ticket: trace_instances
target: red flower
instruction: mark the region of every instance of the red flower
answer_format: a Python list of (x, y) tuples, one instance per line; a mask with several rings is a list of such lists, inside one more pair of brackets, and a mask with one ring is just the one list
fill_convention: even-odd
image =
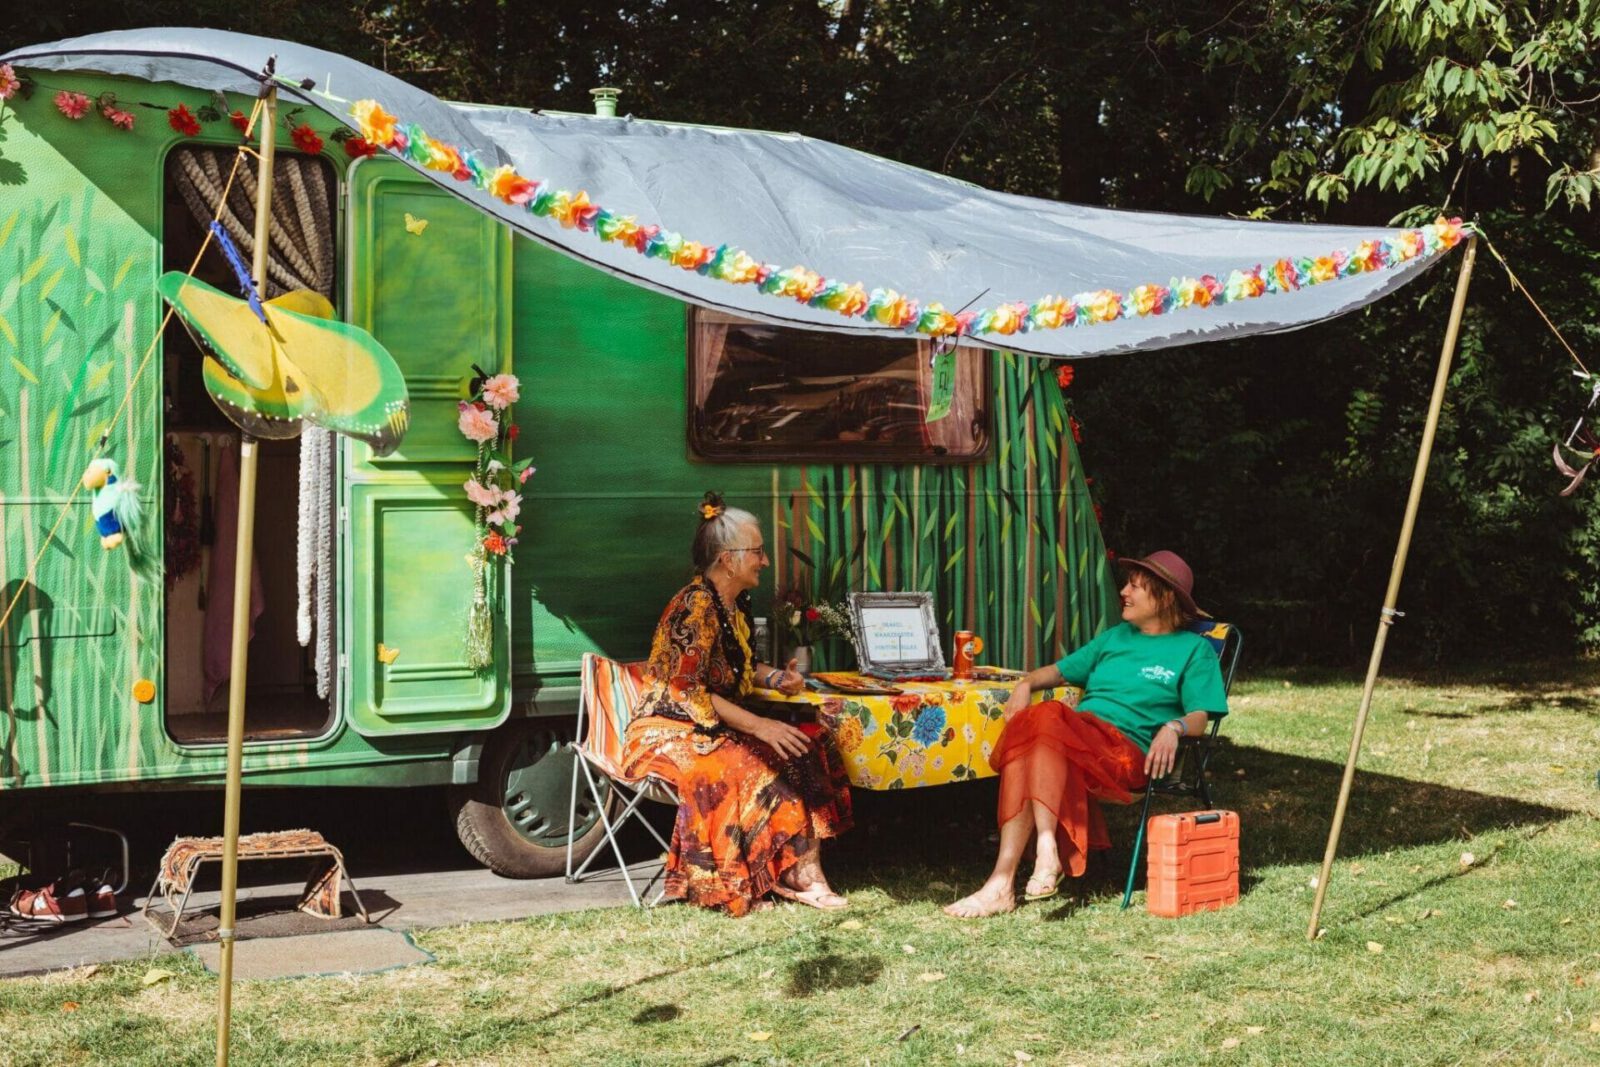
[(1069, 363), (1064, 363), (1057, 369), (1056, 379), (1059, 387), (1064, 390), (1068, 388), (1073, 380), (1075, 373), (1073, 365)]
[(302, 123), (294, 128), (291, 133), (291, 139), (296, 147), (303, 152), (314, 155), (321, 153), (323, 149), (323, 141), (309, 125)]
[(804, 617), (806, 621), (813, 622), (820, 620), (821, 614), (817, 608), (813, 607), (808, 607), (804, 609)]
[(376, 156), (378, 147), (359, 136), (352, 136), (344, 140), (344, 151), (352, 158), (364, 158)]
[(1107, 560), (1115, 561), (1118, 557), (1117, 553), (1113, 550), (1107, 548), (1106, 553)]
[(197, 118), (190, 112), (183, 103), (167, 111), (167, 119), (172, 129), (186, 137), (192, 137), (198, 135), (200, 131), (200, 125)]
[(1069, 423), (1072, 436), (1075, 443), (1081, 444), (1083, 439), (1081, 425), (1077, 419), (1069, 416)]
[(64, 90), (55, 95), (54, 101), (57, 108), (68, 118), (74, 120), (79, 120), (86, 114), (90, 107), (90, 101), (86, 94)]
[(497, 555), (504, 555), (507, 550), (507, 545), (505, 540), (499, 532), (490, 532), (483, 540), (483, 545), (487, 552)]
[(230, 123), (242, 134), (248, 133), (249, 128), (249, 116), (240, 110), (234, 110), (229, 117)]
[(507, 427), (507, 432), (508, 440), (512, 442), (516, 441), (520, 432), (519, 427), (514, 424)]
[(1093, 506), (1093, 510), (1096, 518), (1097, 524), (1103, 524), (1103, 511), (1101, 505), (1096, 502)]

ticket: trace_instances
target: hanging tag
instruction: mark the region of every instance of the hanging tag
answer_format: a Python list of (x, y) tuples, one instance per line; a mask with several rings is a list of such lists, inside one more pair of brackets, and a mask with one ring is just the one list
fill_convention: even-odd
[(925, 424), (937, 421), (949, 415), (952, 405), (956, 374), (956, 350), (954, 346), (944, 347), (936, 345), (930, 359), (932, 379), (929, 402), (925, 416)]

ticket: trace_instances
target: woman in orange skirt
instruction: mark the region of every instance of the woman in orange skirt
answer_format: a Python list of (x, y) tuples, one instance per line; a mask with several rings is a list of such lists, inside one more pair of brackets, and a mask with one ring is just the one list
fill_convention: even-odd
[(707, 493), (693, 547), (696, 577), (668, 603), (655, 633), (648, 669), (651, 680), (626, 734), (621, 769), (630, 776), (654, 775), (672, 783), (681, 797), (666, 872), (666, 896), (742, 916), (769, 893), (827, 911), (847, 907), (846, 900), (831, 889), (821, 868), (820, 842), (852, 827), (848, 777), (828, 734), (813, 724), (797, 727), (751, 713), (737, 704), (755, 684), (795, 694), (805, 683), (792, 662), (785, 670), (757, 662), (750, 646), (751, 624), (748, 590), (755, 587), (768, 560), (757, 520), (749, 512), (725, 507), (719, 495)]
[[(1098, 801), (1131, 802), (1150, 776), (1163, 777), (1172, 767), (1180, 737), (1205, 729), (1209, 716), (1226, 714), (1226, 696), (1217, 657), (1205, 639), (1183, 628), (1186, 622), (1203, 614), (1192, 599), (1193, 572), (1177, 554), (1163, 551), (1138, 560), (1122, 560), (1127, 579), (1121, 591), (1123, 621), (1056, 663), (1034, 670), (1018, 683), (1004, 709), (1006, 727), (989, 761), (1000, 776), (1000, 849), (993, 872), (979, 890), (943, 909), (959, 918), (983, 917), (1015, 909), (1015, 875), (1030, 839), (1036, 842), (1035, 866), (1023, 892), (1030, 901), (1054, 896), (1064, 875), (1082, 876), (1089, 850), (1110, 847)], [(1085, 694), (1075, 709), (1055, 700), (1030, 705), (1033, 691), (1065, 684), (1082, 687)]]

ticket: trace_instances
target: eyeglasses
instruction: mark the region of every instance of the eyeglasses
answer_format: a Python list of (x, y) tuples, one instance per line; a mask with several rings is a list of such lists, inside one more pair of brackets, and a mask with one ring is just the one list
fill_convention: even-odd
[(734, 548), (724, 550), (730, 552), (756, 552), (765, 555), (766, 553), (765, 545), (745, 548)]

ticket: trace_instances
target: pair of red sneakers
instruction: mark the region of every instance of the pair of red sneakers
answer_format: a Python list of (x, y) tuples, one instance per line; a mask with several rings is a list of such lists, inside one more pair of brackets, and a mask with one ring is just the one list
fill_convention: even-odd
[(37, 890), (18, 890), (13, 897), (8, 910), (12, 915), (25, 919), (54, 924), (66, 924), (94, 918), (112, 918), (119, 914), (116, 897), (111, 886), (100, 880), (70, 882), (60, 880)]

